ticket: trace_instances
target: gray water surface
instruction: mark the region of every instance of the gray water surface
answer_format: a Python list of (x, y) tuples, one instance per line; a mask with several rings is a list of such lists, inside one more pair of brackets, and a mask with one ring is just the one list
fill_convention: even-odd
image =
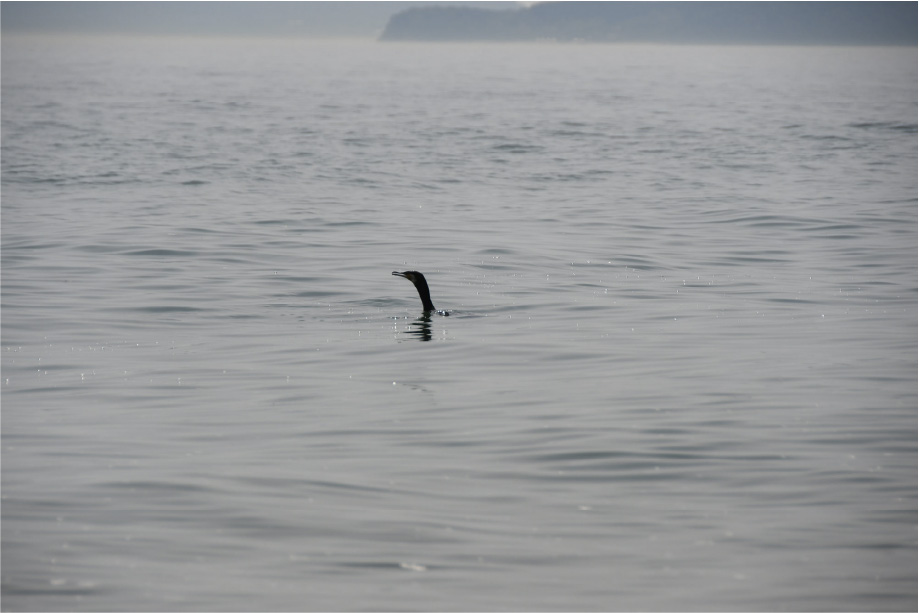
[[(312, 43), (189, 39), (39, 39), (4, 37), (2, 58), (2, 608), (22, 610), (914, 610), (917, 597), (917, 163), (916, 49)], [(423, 316), (415, 289), (391, 270), (423, 270), (442, 315)]]

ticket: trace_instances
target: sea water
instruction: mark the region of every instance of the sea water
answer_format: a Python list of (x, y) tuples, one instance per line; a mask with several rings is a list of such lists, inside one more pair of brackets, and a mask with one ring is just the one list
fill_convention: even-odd
[[(2, 608), (8, 610), (913, 610), (917, 599), (917, 64), (915, 48), (690, 47), (591, 45), (443, 45), (212, 39), (61, 39), (4, 37), (2, 49)], [(442, 315), (423, 315), (417, 294), (394, 270), (422, 270)]]

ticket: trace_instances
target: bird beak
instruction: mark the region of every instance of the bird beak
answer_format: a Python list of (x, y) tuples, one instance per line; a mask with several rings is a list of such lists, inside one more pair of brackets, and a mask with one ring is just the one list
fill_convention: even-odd
[(393, 270), (392, 275), (397, 276), (404, 277), (402, 278), (407, 278), (405, 273), (396, 271), (394, 271)]

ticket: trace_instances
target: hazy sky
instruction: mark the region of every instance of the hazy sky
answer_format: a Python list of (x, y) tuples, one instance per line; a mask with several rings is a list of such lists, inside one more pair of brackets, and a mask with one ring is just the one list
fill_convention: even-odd
[(444, 4), (459, 4), (497, 9), (515, 8), (524, 3), (510, 2), (198, 2), (4, 2), (0, 6), (0, 26), (3, 34), (24, 33), (148, 34), (179, 35), (199, 34), (208, 35), (259, 35), (325, 37), (376, 37), (381, 33), (392, 14), (413, 6)]
[[(459, 5), (496, 10), (518, 9), (535, 2), (200, 2), (5, 2), (0, 3), (0, 27), (2, 34), (41, 33), (148, 35), (210, 35), (315, 38), (328, 37), (379, 38), (391, 16), (410, 7), (433, 5)], [(613, 22), (639, 40), (660, 40), (662, 32), (669, 32), (667, 40), (704, 42), (721, 41), (733, 35), (741, 41), (806, 44), (916, 44), (916, 3), (851, 2), (775, 3), (764, 2), (628, 3), (557, 4), (534, 11), (528, 17), (557, 21), (558, 33), (538, 35), (565, 40), (569, 37), (590, 38), (586, 33)], [(444, 29), (443, 12), (428, 13), (421, 32), (409, 32), (408, 40), (427, 39)], [(446, 26), (454, 35), (464, 27), (473, 35), (458, 39), (473, 40), (486, 29), (464, 19)]]

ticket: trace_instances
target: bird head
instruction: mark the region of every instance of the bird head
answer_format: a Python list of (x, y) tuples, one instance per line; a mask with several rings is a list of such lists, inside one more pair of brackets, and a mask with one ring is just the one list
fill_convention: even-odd
[(401, 277), (410, 280), (417, 290), (421, 299), (423, 306), (426, 311), (433, 311), (435, 308), (431, 299), (429, 289), (425, 278), (423, 274), (417, 271), (405, 271), (403, 272), (393, 271), (392, 275)]
[(414, 283), (419, 277), (423, 279), (423, 275), (417, 271), (406, 271), (402, 272), (394, 271), (393, 270), (392, 275), (402, 277), (407, 279)]

